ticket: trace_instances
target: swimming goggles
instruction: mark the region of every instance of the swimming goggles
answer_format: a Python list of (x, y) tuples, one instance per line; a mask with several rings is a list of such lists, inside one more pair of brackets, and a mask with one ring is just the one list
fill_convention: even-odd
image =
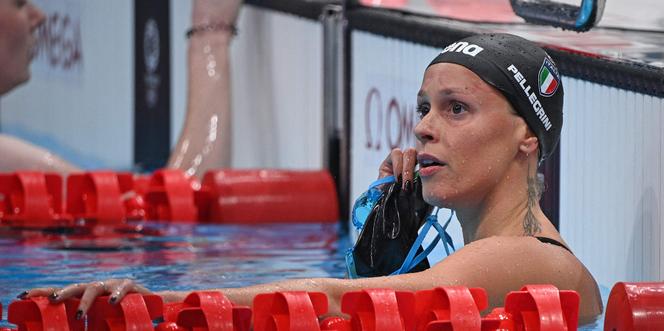
[[(395, 183), (395, 176), (389, 176), (380, 179), (370, 184), (368, 190), (357, 199), (353, 207), (351, 215), (352, 222), (355, 228), (361, 231), (355, 246), (346, 252), (346, 261), (349, 277), (353, 278), (403, 274), (429, 268), (426, 258), (441, 240), (447, 255), (456, 250), (452, 239), (446, 230), (453, 216), (453, 212), (443, 226), (439, 223), (437, 217), (439, 208), (430, 214), (432, 207), (424, 202), (421, 197), (421, 186), (418, 175), (414, 181), (412, 196), (405, 198), (400, 188), (400, 183)], [(421, 246), (425, 238), (432, 227), (437, 231), (436, 237), (424, 250)], [(375, 259), (390, 260), (387, 264), (391, 269), (387, 272), (384, 265), (379, 267)], [(393, 257), (378, 256), (378, 246), (389, 248), (380, 251), (384, 254), (393, 253)], [(423, 210), (427, 215), (422, 223), (421, 219)], [(403, 217), (410, 218), (401, 223)], [(413, 235), (422, 227), (416, 237)], [(395, 239), (400, 242), (394, 244)]]

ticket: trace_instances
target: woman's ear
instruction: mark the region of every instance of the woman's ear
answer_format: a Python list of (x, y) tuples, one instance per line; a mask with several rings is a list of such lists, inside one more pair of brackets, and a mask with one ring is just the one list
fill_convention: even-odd
[(519, 150), (524, 153), (528, 155), (530, 154), (534, 154), (537, 150), (538, 146), (538, 138), (535, 136), (530, 136), (525, 138), (521, 141), (521, 142), (519, 146)]

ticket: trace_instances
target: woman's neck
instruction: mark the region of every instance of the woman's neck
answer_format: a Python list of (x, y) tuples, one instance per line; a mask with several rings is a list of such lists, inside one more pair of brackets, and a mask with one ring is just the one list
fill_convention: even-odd
[(477, 203), (471, 206), (467, 206), (456, 209), (457, 216), (461, 224), (465, 243), (493, 236), (513, 236), (536, 235), (542, 232), (543, 228), (547, 223), (546, 218), (539, 205), (539, 199), (538, 184), (534, 172), (526, 179), (523, 171), (513, 171), (512, 174), (517, 173), (517, 175), (506, 175), (504, 180), (499, 183)]

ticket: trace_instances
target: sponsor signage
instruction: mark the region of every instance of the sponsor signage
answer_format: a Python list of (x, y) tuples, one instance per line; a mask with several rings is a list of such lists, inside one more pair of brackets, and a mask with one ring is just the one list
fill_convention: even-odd
[(169, 3), (157, 0), (135, 0), (135, 75), (134, 156), (134, 161), (139, 170), (150, 171), (165, 165), (169, 156), (170, 148), (170, 32)]
[(35, 5), (39, 7), (45, 14), (46, 20), (35, 32), (36, 41), (34, 58), (31, 69), (33, 76), (48, 79), (57, 79), (64, 82), (78, 84), (82, 81), (83, 61), (84, 54), (82, 45), (81, 0), (34, 0)]

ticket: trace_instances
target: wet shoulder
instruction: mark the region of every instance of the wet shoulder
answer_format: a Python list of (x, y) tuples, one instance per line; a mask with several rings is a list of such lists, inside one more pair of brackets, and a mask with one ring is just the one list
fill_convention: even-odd
[(496, 236), (475, 241), (467, 245), (434, 267), (441, 273), (451, 272), (457, 282), (471, 286), (477, 286), (487, 289), (494, 304), (500, 304), (507, 292), (520, 289), (523, 285), (532, 284), (551, 284), (561, 289), (575, 290), (582, 296), (582, 313), (585, 317), (597, 314), (601, 309), (598, 289), (594, 279), (582, 263), (571, 253), (564, 248), (557, 245), (543, 242), (533, 237), (500, 237)]
[(496, 236), (475, 241), (465, 246), (449, 258), (453, 262), (457, 259), (468, 261), (475, 261), (479, 267), (484, 266), (494, 272), (501, 272), (510, 277), (517, 275), (525, 279), (554, 281), (569, 276), (573, 273), (581, 272), (582, 264), (571, 252), (558, 245), (543, 242), (533, 237), (504, 237)]

